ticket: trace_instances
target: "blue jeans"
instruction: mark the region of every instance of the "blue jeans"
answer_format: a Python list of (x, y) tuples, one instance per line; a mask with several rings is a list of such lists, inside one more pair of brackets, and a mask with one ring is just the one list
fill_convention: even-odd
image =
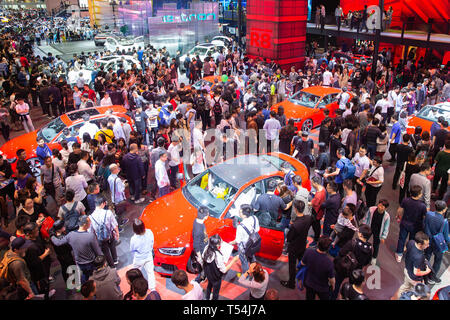
[(129, 184), (129, 190), (130, 196), (134, 196), (135, 200), (139, 200), (141, 197), (142, 185), (141, 187), (142, 181), (141, 179), (127, 179)]
[(251, 263), (255, 261), (255, 257), (254, 256), (250, 257), (247, 257), (245, 253), (245, 244), (243, 243), (239, 243), (238, 246), (238, 252), (241, 263), (242, 273), (245, 273), (249, 268), (249, 263)]
[(418, 231), (410, 227), (411, 228), (406, 227), (402, 224), (400, 224), (399, 238), (398, 241), (396, 253), (399, 255), (402, 255), (404, 250), (404, 246), (408, 235), (410, 240), (414, 239), (415, 235), (417, 232)]
[(287, 234), (289, 230), (290, 224), (290, 217), (288, 217), (282, 216), (281, 223), (280, 221), (280, 226), (279, 226), (284, 233), (285, 244), (286, 246), (286, 240)]
[(428, 261), (430, 261), (432, 253), (433, 255), (434, 253), (434, 262), (432, 268), (435, 275), (436, 277), (438, 273), (443, 259), (443, 254), (436, 246), (433, 239), (430, 239), (430, 243), (429, 247), (425, 250), (425, 256)]
[(78, 266), (80, 269), (82, 273), (81, 278), (81, 284), (83, 284), (88, 281), (90, 276), (92, 276), (94, 269), (94, 264), (92, 263), (89, 263), (85, 264), (78, 264)]
[(367, 145), (367, 152), (369, 156), (370, 159), (373, 159), (375, 157), (376, 149), (377, 146), (375, 145)]
[(326, 236), (330, 236), (330, 235), (333, 230), (332, 228), (331, 230), (331, 225), (335, 224), (336, 223), (335, 219), (331, 218), (327, 218), (326, 214), (325, 216), (323, 225), (323, 229), (322, 234)]
[(166, 187), (159, 188), (159, 197), (161, 197), (169, 193), (170, 191), (170, 186), (164, 186)]

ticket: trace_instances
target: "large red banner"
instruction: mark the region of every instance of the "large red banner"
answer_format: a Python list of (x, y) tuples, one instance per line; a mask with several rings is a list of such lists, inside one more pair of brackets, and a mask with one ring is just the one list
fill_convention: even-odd
[(291, 66), (299, 67), (303, 65), (305, 52), (307, 9), (307, 0), (247, 0), (247, 52), (249, 57), (273, 60), (280, 64), (283, 69), (287, 69)]

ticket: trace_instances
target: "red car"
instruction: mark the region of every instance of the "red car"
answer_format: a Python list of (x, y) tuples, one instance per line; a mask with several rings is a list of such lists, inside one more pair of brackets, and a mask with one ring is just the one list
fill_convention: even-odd
[(40, 176), (40, 162), (36, 155), (37, 142), (36, 141), (37, 137), (41, 137), (52, 151), (54, 148), (61, 150), (60, 142), (66, 138), (63, 133), (64, 128), (68, 128), (71, 132), (72, 136), (78, 136), (78, 130), (84, 125), (83, 114), (90, 114), (90, 120), (100, 128), (100, 121), (111, 116), (105, 113), (111, 109), (117, 120), (121, 117), (126, 118), (130, 125), (133, 125), (133, 120), (126, 114), (127, 110), (122, 106), (110, 106), (106, 107), (96, 107), (73, 111), (65, 114), (53, 120), (42, 128), (29, 133), (24, 134), (5, 143), (0, 149), (12, 165), (13, 172), (15, 171), (17, 160), (16, 151), (21, 148), (25, 149), (27, 156), (27, 160), (35, 176)]
[[(235, 239), (236, 231), (231, 218), (238, 214), (240, 205), (244, 203), (252, 203), (253, 199), (266, 192), (267, 185), (270, 180), (283, 180), (285, 175), (281, 168), (286, 168), (291, 170), (302, 177), (303, 186), (309, 190), (311, 188), (307, 169), (301, 162), (294, 158), (282, 153), (272, 153), (263, 155), (242, 155), (211, 167), (191, 180), (184, 186), (163, 197), (158, 199), (147, 206), (143, 212), (141, 217), (146, 227), (152, 230), (155, 241), (154, 246), (155, 256), (154, 260), (155, 270), (164, 275), (171, 275), (176, 269), (183, 269), (189, 271), (188, 264), (191, 255), (193, 239), (192, 237), (193, 223), (197, 216), (197, 209), (202, 205), (209, 207), (210, 217), (206, 220), (205, 225), (208, 236), (219, 234), (224, 241), (230, 242)], [(262, 239), (261, 251), (256, 255), (264, 258), (276, 260), (282, 253), (284, 242), (284, 232), (268, 213), (256, 213), (260, 226), (259, 233)]]
[[(305, 131), (309, 131), (320, 125), (325, 116), (323, 110), (326, 109), (330, 110), (329, 117), (336, 117), (335, 111), (339, 108), (338, 100), (338, 96), (341, 90), (336, 88), (320, 86), (313, 86), (301, 90), (286, 100), (273, 106), (272, 110), (278, 111), (279, 106), (284, 106), (284, 113), (287, 119), (293, 119), (298, 130)], [(349, 101), (354, 97), (349, 91), (350, 96)]]

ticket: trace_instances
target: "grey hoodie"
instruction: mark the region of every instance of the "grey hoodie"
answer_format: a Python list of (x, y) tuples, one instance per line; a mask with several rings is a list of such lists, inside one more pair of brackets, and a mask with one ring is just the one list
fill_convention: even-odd
[(90, 280), (94, 280), (96, 284), (96, 300), (123, 300), (123, 294), (119, 286), (121, 281), (121, 280), (117, 273), (116, 269), (112, 269), (108, 266), (94, 271), (92, 277), (91, 275)]

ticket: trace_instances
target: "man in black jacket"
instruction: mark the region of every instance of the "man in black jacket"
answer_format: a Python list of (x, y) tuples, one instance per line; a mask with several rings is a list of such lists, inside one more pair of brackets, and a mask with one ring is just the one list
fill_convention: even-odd
[(367, 147), (368, 154), (371, 159), (375, 157), (377, 142), (376, 143), (377, 138), (383, 139), (386, 137), (385, 136), (381, 131), (378, 126), (379, 124), (379, 119), (375, 118), (374, 118), (371, 125), (368, 126), (364, 134)]
[(397, 145), (396, 150), (397, 157), (396, 162), (396, 167), (393, 179), (392, 188), (394, 190), (395, 190), (397, 186), (398, 180), (406, 162), (411, 152), (414, 152), (413, 148), (409, 146), (409, 144), (411, 136), (408, 134), (404, 134), (403, 137), (403, 141), (402, 143)]
[[(362, 224), (359, 228), (358, 237), (352, 241), (348, 241), (340, 250), (338, 255), (334, 261), (336, 273), (336, 283), (334, 292), (332, 294), (332, 299), (336, 300), (342, 283), (350, 274), (354, 269), (362, 269), (370, 263), (372, 258), (372, 244), (368, 242), (368, 240), (372, 234), (371, 228), (367, 225)], [(348, 264), (348, 257), (355, 258), (356, 262)]]
[(332, 230), (330, 225), (336, 224), (338, 217), (339, 213), (339, 209), (341, 205), (341, 198), (339, 193), (337, 193), (338, 187), (336, 183), (332, 181), (327, 185), (326, 189), (329, 196), (327, 200), (323, 202), (320, 208), (325, 210), (324, 220), (323, 227), (323, 235), (329, 236)]
[[(202, 255), (205, 248), (208, 243), (208, 237), (204, 223), (209, 215), (209, 209), (205, 206), (200, 206), (197, 213), (197, 217), (193, 224), (193, 229), (192, 233), (193, 239), (193, 251), (195, 252), (196, 262), (202, 264)], [(206, 278), (202, 269), (202, 272), (197, 276), (196, 281), (199, 282)]]
[(295, 281), (297, 260), (301, 260), (306, 249), (307, 241), (308, 231), (312, 224), (312, 215), (304, 215), (303, 210), (304, 212), (305, 204), (302, 200), (294, 200), (293, 205), (294, 210), (296, 214), (296, 219), (292, 226), (291, 226), (287, 235), (288, 247), (289, 271), (289, 281), (279, 281), (282, 285), (291, 289), (295, 289)]

